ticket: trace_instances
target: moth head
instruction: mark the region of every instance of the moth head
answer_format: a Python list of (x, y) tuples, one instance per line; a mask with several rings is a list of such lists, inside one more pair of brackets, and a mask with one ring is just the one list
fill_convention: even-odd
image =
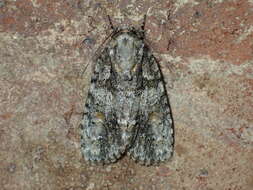
[(109, 52), (111, 58), (112, 64), (112, 66), (115, 72), (124, 80), (132, 80), (132, 79), (139, 71), (143, 54), (144, 44), (143, 39), (137, 34), (139, 33), (135, 33), (132, 31), (122, 31), (112, 37), (114, 38), (111, 42)]

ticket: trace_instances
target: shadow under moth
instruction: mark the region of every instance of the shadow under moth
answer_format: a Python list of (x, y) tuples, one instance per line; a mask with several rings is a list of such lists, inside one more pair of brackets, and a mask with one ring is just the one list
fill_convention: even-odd
[(173, 125), (171, 112), (169, 102), (160, 68), (155, 58), (152, 54), (144, 39), (144, 24), (142, 29), (128, 28), (127, 27), (115, 28), (111, 25), (113, 29), (111, 36), (95, 60), (90, 87), (85, 105), (85, 110), (81, 124), (81, 150), (85, 160), (94, 163), (108, 164), (116, 161), (126, 154), (136, 161), (144, 165), (148, 165), (157, 164), (172, 157), (174, 140), (173, 135)]

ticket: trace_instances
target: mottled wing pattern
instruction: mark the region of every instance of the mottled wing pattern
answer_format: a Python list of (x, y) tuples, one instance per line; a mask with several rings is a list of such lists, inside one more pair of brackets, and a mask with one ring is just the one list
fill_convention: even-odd
[(156, 60), (149, 50), (147, 49), (144, 54), (143, 58), (142, 67), (142, 76), (143, 90), (141, 94), (141, 98), (139, 116), (140, 119), (139, 124), (139, 130), (134, 143), (129, 151), (129, 153), (133, 159), (145, 165), (156, 164), (160, 162), (168, 159), (172, 156), (173, 150), (173, 126), (171, 112), (169, 102), (165, 88), (164, 82), (162, 76), (160, 69)]
[(96, 60), (95, 65), (94, 72), (91, 79), (91, 84), (85, 106), (85, 111), (82, 122), (81, 143), (82, 150), (85, 160), (95, 163), (110, 163), (116, 161), (123, 154), (127, 152), (133, 159), (145, 165), (157, 164), (171, 157), (173, 152), (173, 125), (171, 112), (169, 102), (162, 75), (157, 62), (151, 52), (145, 44), (143, 40), (143, 31), (125, 28), (127, 29), (116, 30), (112, 38)]
[(91, 83), (86, 102), (85, 107), (85, 111), (81, 125), (81, 149), (85, 160), (89, 161), (93, 163), (108, 163), (116, 161), (124, 150), (121, 150), (120, 142), (121, 141), (116, 119), (113, 113), (113, 109), (112, 105), (113, 97), (112, 92), (110, 91), (108, 83), (110, 83), (111, 71), (110, 58), (106, 48), (104, 51), (97, 59), (95, 65), (94, 72), (91, 79)]

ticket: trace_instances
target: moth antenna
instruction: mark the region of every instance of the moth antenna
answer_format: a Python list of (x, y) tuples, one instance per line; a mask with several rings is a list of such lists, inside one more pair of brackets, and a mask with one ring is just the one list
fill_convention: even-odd
[(145, 13), (143, 20), (143, 22), (141, 28), (143, 32), (143, 39), (145, 36), (145, 29), (146, 19), (146, 15)]
[(111, 19), (109, 15), (107, 15), (108, 19), (108, 20), (110, 24), (111, 29), (114, 30), (114, 27), (112, 23)]
[(146, 15), (145, 13), (143, 20), (143, 22), (141, 28), (143, 30), (145, 30), (146, 19)]

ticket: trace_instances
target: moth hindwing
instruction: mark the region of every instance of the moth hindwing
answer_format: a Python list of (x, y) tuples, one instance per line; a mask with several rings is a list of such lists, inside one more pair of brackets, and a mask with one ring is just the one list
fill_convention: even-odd
[(95, 163), (99, 162), (104, 164), (117, 161), (120, 157), (126, 153), (137, 162), (146, 165), (156, 164), (171, 157), (173, 152), (173, 125), (170, 107), (162, 75), (157, 62), (145, 42), (143, 36), (143, 31), (132, 28), (116, 29), (112, 36), (96, 59), (93, 74), (92, 74), (90, 87), (85, 106), (85, 112), (81, 124), (82, 128), (81, 133), (81, 149), (84, 156), (85, 160)]

